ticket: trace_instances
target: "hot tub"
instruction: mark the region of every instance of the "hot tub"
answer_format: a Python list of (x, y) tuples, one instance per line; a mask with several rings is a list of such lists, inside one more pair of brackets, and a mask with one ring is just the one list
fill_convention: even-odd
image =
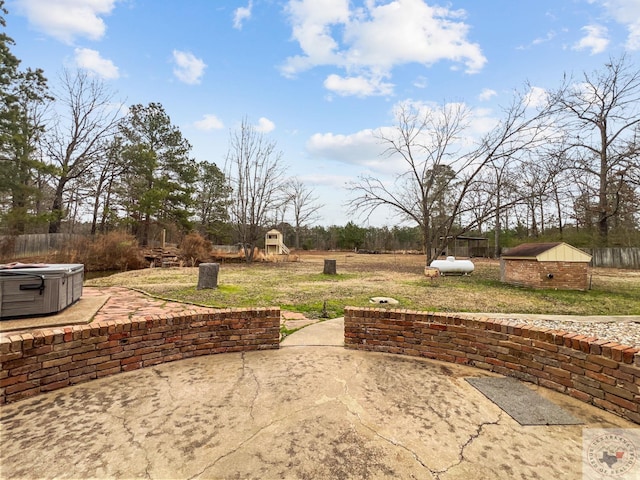
[(53, 314), (60, 312), (70, 305), (79, 300), (82, 294), (84, 269), (84, 264), (41, 264), (35, 265), (11, 264), (9, 265), (0, 265), (0, 319)]

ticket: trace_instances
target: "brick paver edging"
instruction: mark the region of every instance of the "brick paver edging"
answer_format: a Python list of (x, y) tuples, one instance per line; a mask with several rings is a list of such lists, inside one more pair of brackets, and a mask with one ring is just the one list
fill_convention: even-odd
[(345, 312), (345, 346), (352, 349), (410, 355), (469, 365), (501, 374), (516, 377), (560, 392), (619, 415), (636, 423), (640, 422), (640, 349), (567, 332), (529, 326), (506, 320), (460, 318), (445, 314), (399, 310), (346, 307)]
[(109, 375), (200, 355), (279, 348), (280, 308), (254, 308), (216, 310), (206, 313), (185, 312), (178, 315), (155, 315), (130, 319), (120, 319), (68, 327), (40, 330), (0, 337), (0, 405), (9, 402)]

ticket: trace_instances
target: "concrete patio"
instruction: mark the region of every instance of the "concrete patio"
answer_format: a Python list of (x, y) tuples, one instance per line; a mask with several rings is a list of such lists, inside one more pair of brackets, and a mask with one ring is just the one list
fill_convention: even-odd
[(584, 423), (576, 426), (522, 426), (464, 380), (468, 378), (493, 375), (477, 369), (423, 359), (348, 350), (343, 347), (342, 319), (334, 319), (307, 327), (287, 337), (279, 350), (224, 354), (179, 361), (100, 379), (0, 407), (1, 438), (0, 471), (1, 478), (328, 478), (513, 479), (582, 478), (582, 437), (584, 429), (607, 428), (636, 428), (635, 424), (556, 392), (528, 385)]

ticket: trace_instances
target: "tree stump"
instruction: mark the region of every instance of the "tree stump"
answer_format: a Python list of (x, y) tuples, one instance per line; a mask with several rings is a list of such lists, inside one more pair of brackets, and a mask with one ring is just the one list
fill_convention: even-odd
[(213, 289), (217, 288), (218, 275), (219, 271), (219, 263), (203, 263), (199, 265), (199, 275), (197, 287), (198, 290), (203, 289)]
[(324, 267), (323, 274), (331, 275), (335, 275), (337, 273), (336, 264), (336, 260), (334, 259), (325, 259), (324, 262)]

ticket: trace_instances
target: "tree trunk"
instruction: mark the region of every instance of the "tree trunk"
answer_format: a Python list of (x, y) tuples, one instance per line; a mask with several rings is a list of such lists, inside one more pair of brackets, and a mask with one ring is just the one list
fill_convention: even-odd
[(249, 244), (245, 243), (243, 246), (245, 258), (246, 263), (252, 263), (254, 259), (254, 252), (255, 248), (253, 244)]
[(560, 237), (562, 240), (563, 236), (563, 225), (562, 212), (560, 200), (559, 195), (557, 189), (555, 191), (555, 195), (556, 205), (558, 216), (558, 221)]
[(607, 186), (607, 170), (608, 165), (606, 148), (607, 142), (606, 126), (599, 125), (601, 137), (600, 166), (599, 179), (599, 187), (598, 208), (599, 212), (598, 221), (599, 246), (603, 247), (607, 245), (608, 239), (608, 232), (609, 228), (608, 221), (608, 200), (607, 195), (608, 191)]
[(49, 224), (49, 228), (48, 233), (59, 233), (62, 219), (64, 215), (63, 208), (63, 193), (65, 186), (65, 182), (59, 182), (53, 199), (51, 211), (52, 219)]
[[(501, 224), (500, 220), (501, 210), (501, 199), (499, 191), (496, 197), (496, 213), (495, 217), (494, 240), (494, 258), (499, 258), (501, 253), (501, 244), (500, 240)], [(498, 189), (500, 188), (498, 185)]]
[(330, 275), (336, 275), (337, 273), (336, 259), (325, 259), (324, 261), (324, 265), (323, 274)]
[(11, 235), (20, 235), (25, 233), (27, 212), (26, 203), (23, 192), (18, 192), (16, 188), (13, 194), (13, 198), (9, 223), (9, 231)]
[(203, 263), (199, 265), (199, 275), (197, 287), (198, 290), (203, 289), (213, 289), (217, 288), (219, 268), (221, 266), (217, 263)]
[(143, 220), (141, 236), (140, 240), (142, 246), (148, 246), (149, 237), (150, 223), (150, 216), (146, 213), (145, 216)]

